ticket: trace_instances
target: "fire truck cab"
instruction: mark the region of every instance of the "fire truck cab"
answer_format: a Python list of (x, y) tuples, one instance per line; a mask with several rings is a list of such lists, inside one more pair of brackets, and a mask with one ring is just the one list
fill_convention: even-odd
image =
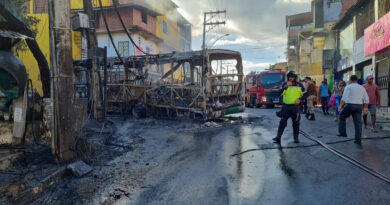
[(274, 70), (267, 70), (263, 72), (255, 73), (253, 72), (247, 75), (245, 79), (246, 89), (245, 105), (248, 107), (255, 107), (253, 106), (259, 107), (265, 105), (268, 107), (276, 107), (274, 106), (282, 104), (282, 98), (280, 94), (283, 83), (287, 80), (285, 76), (286, 72), (281, 70), (277, 70), (273, 69)]

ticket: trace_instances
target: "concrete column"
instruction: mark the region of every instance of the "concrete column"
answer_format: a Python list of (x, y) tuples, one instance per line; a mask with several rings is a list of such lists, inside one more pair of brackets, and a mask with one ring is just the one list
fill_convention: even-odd
[[(376, 54), (373, 54), (372, 59), (372, 64), (375, 77), (374, 79), (374, 83), (377, 83), (377, 79), (376, 72), (377, 74), (376, 61), (377, 59)], [(374, 2), (375, 18), (375, 22), (379, 20), (379, 0), (373, 0), (376, 2)]]

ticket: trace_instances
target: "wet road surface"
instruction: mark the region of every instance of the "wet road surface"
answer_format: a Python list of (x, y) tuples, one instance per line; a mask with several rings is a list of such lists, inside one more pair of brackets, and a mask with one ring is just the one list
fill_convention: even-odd
[[(252, 125), (242, 124), (219, 128), (212, 131), (205, 131), (194, 134), (190, 146), (185, 148), (164, 164), (162, 169), (156, 170), (156, 178), (152, 172), (147, 181), (150, 187), (136, 194), (133, 200), (129, 201), (128, 204), (386, 204), (390, 198), (390, 186), (339, 158), (319, 146), (285, 149), (272, 143), (271, 140), (275, 135), (278, 121), (274, 117), (274, 110), (256, 110), (258, 118), (252, 121)], [(365, 141), (363, 149), (356, 147), (352, 142), (341, 143), (334, 146), (376, 169), (390, 176), (388, 161), (389, 152), (387, 148), (390, 140), (384, 140), (376, 141)], [(281, 146), (296, 146), (292, 141), (290, 128), (288, 128)], [(232, 154), (250, 149), (267, 148), (276, 148), (250, 152), (232, 157)], [(301, 136), (302, 146), (308, 145), (312, 143)], [(320, 130), (319, 132), (311, 134), (324, 134)], [(326, 136), (321, 137), (326, 141)]]
[[(56, 187), (66, 191), (50, 193), (50, 198), (57, 198), (57, 204), (193, 204), (230, 204), (235, 205), (272, 204), (387, 204), (390, 200), (390, 185), (372, 176), (341, 159), (300, 135), (301, 144), (297, 145), (293, 143), (291, 121), (283, 136), (281, 147), (270, 140), (275, 136), (278, 123), (274, 109), (248, 109), (245, 113), (240, 115), (244, 120), (219, 122), (206, 128), (204, 124), (189, 122), (162, 121), (150, 119), (142, 121), (132, 120), (116, 121), (117, 131), (111, 138), (113, 144), (131, 144), (133, 149), (101, 165), (95, 165), (93, 173), (81, 179), (71, 180)], [(363, 147), (357, 147), (352, 141), (340, 142), (346, 139), (335, 138), (336, 124), (331, 118), (319, 116), (315, 123), (302, 119), (301, 128), (325, 142), (336, 143), (330, 145), (390, 177), (390, 139), (379, 139), (375, 137), (387, 136), (387, 133), (372, 134), (364, 132), (370, 139), (363, 140)], [(64, 196), (71, 199), (70, 203), (63, 202)], [(43, 204), (38, 200), (34, 204)], [(352, 130), (350, 124), (348, 129)]]

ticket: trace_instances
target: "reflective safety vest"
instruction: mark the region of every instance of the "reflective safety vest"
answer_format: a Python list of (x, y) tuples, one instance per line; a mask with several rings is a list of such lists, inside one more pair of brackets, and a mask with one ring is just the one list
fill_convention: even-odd
[(284, 90), (282, 94), (283, 98), (283, 102), (288, 105), (295, 104), (296, 101), (303, 96), (303, 94), (302, 87), (301, 87), (298, 85), (294, 86), (290, 86), (285, 90)]

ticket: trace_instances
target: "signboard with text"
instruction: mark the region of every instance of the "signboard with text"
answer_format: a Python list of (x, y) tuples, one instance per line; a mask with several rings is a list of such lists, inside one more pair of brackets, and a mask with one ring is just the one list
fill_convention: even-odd
[(365, 30), (365, 56), (368, 56), (373, 54), (385, 48), (390, 46), (390, 12), (389, 12), (372, 25), (366, 29)]

